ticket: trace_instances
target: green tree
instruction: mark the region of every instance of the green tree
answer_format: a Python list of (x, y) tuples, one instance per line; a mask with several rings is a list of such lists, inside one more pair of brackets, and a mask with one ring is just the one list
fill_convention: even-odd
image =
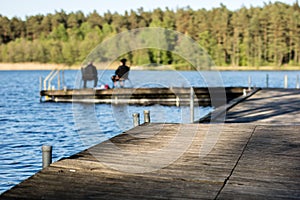
[(7, 17), (4, 17), (0, 15), (0, 44), (5, 43), (7, 43), (12, 40), (11, 35), (10, 21), (9, 20)]
[(59, 24), (61, 25), (58, 25), (58, 27), (54, 28), (50, 35), (51, 38), (55, 40), (57, 40), (64, 41), (64, 42), (68, 40), (68, 34), (66, 29), (64, 25), (63, 24)]
[(102, 24), (106, 22), (104, 20), (96, 11), (95, 9), (93, 12), (86, 17), (86, 22), (88, 22), (91, 26), (93, 28), (97, 26), (97, 27), (102, 28)]
[(43, 19), (43, 16), (41, 15), (35, 15), (37, 16), (33, 16), (27, 17), (26, 22), (26, 35), (27, 39), (33, 40), (38, 39), (39, 36), (42, 31), (42, 28), (41, 23)]

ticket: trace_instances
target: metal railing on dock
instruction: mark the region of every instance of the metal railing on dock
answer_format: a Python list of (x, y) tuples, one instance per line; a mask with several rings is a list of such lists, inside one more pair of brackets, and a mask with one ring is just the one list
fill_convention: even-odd
[[(61, 89), (61, 85), (65, 86), (64, 71), (63, 69), (55, 68), (48, 74), (44, 80), (42, 79), (44, 78), (40, 77), (40, 91), (43, 90), (50, 90)], [(55, 88), (55, 85), (52, 85), (52, 82), (55, 77), (57, 77), (57, 84)]]
[[(46, 76), (44, 80), (42, 79), (44, 78), (40, 77), (40, 101), (42, 101), (42, 98), (41, 91), (60, 90), (61, 88), (62, 85), (65, 90), (66, 88), (65, 83), (64, 70), (59, 68), (55, 68)], [(56, 88), (54, 84), (53, 86), (52, 83), (53, 79), (56, 78), (57, 76), (57, 81)], [(45, 97), (47, 101), (47, 99), (49, 97)]]

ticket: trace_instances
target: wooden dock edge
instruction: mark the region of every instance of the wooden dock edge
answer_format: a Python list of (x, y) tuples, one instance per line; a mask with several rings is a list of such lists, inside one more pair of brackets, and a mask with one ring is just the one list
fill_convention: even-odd
[(245, 95), (243, 95), (234, 99), (230, 101), (226, 104), (216, 108), (216, 109), (204, 116), (198, 120), (194, 121), (194, 123), (204, 123), (211, 122), (220, 123), (224, 122), (225, 116), (227, 111), (228, 111), (232, 108), (250, 97), (260, 90), (262, 89), (260, 88), (255, 88), (251, 90)]
[[(53, 102), (72, 103), (119, 104), (142, 105), (153, 105), (157, 104), (169, 106), (189, 106), (191, 99), (191, 88), (171, 87), (173, 88), (122, 88), (102, 90), (98, 89), (78, 89), (56, 90), (44, 90), (40, 91), (40, 102)], [(193, 87), (194, 98), (194, 102), (202, 106), (211, 106), (211, 99), (210, 94), (211, 92), (219, 94), (220, 98), (219, 99), (215, 98), (214, 101), (217, 106), (225, 104), (224, 99), (225, 97), (227, 102), (242, 95), (246, 87), (216, 87), (212, 88), (202, 87)], [(226, 96), (224, 96), (224, 88), (225, 90)]]

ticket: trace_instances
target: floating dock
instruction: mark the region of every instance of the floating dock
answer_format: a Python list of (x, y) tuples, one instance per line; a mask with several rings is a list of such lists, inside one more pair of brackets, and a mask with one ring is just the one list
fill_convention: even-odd
[(93, 103), (105, 103), (145, 105), (161, 104), (162, 105), (190, 105), (191, 94), (195, 96), (194, 101), (197, 104), (203, 106), (207, 106), (211, 105), (211, 94), (215, 96), (214, 100), (216, 105), (222, 105), (239, 96), (243, 95), (243, 91), (247, 89), (243, 87), (225, 87), (201, 88), (197, 87), (193, 88), (184, 88), (175, 87), (171, 88), (127, 88), (105, 89), (76, 89), (54, 90), (44, 90), (40, 91), (41, 102), (70, 102)]
[(39, 172), (1, 195), (0, 199), (119, 199), (273, 199), (300, 199), (300, 133), (300, 90), (271, 90), (262, 89), (229, 109), (225, 119), (225, 123), (173, 124), (145, 123), (115, 137), (77, 154), (54, 163)]

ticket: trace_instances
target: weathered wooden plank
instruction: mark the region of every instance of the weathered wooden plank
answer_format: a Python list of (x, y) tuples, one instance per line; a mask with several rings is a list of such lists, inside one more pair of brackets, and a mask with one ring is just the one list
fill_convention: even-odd
[(300, 141), (299, 130), (300, 126), (283, 126), (260, 125), (255, 130), (242, 156), (228, 182), (220, 194), (220, 199), (236, 198), (236, 196), (243, 198), (245, 197), (250, 198), (273, 199), (300, 199)]
[[(51, 168), (51, 171), (45, 171), (39, 174), (39, 178), (35, 179), (31, 187), (35, 187), (36, 192), (30, 191), (26, 195), (32, 196), (32, 199), (39, 198), (42, 193), (45, 199), (57, 199), (57, 197), (69, 199), (76, 199), (89, 198), (93, 197), (99, 199), (123, 199), (121, 198), (130, 199), (157, 199), (178, 198), (195, 199), (210, 196), (218, 189), (220, 185), (215, 183), (204, 183), (198, 182), (194, 183), (179, 179), (174, 178), (170, 179), (167, 179), (163, 177), (154, 178), (150, 178), (142, 176), (123, 175), (113, 174), (100, 174), (91, 172), (87, 173), (83, 173), (79, 171), (72, 172), (65, 170)], [(28, 189), (20, 186), (19, 191), (20, 195), (25, 193)], [(57, 175), (59, 172), (59, 180), (57, 180)], [(198, 193), (202, 190), (202, 194)]]
[[(199, 151), (210, 129), (216, 132), (211, 125), (203, 124), (204, 125), (194, 124), (187, 125), (175, 124), (149, 124), (138, 127), (110, 140), (119, 146), (117, 147), (140, 153), (138, 155), (142, 160), (147, 158), (144, 152), (158, 150), (164, 147), (176, 137), (180, 128), (185, 131), (195, 131), (194, 139), (191, 144), (181, 156), (177, 159), (165, 166), (156, 170), (145, 173), (129, 173), (125, 171), (112, 169), (111, 166), (97, 160), (97, 155), (114, 157), (108, 164), (120, 167), (137, 167), (144, 164), (138, 162), (132, 158), (128, 158), (126, 163), (120, 162), (121, 156), (107, 147), (102, 148), (103, 143), (69, 158), (53, 163), (50, 167), (43, 170), (31, 178), (25, 181), (11, 191), (2, 195), (0, 199), (4, 199), (10, 197), (16, 198), (25, 193), (27, 197), (38, 198), (44, 197), (49, 199), (57, 197), (66, 198), (72, 198), (76, 199), (93, 197), (101, 199), (172, 199), (201, 199), (206, 198), (213, 199), (221, 188), (225, 179), (230, 173), (243, 148), (246, 144), (245, 139), (250, 137), (252, 131), (253, 125), (244, 125), (245, 129), (240, 133), (236, 125), (229, 125), (220, 130), (220, 134), (210, 153), (206, 156), (200, 157)], [(166, 157), (163, 156), (154, 158), (158, 161), (166, 159)], [(179, 137), (179, 141), (184, 141), (184, 135)], [(180, 142), (174, 144), (180, 146)], [(101, 151), (107, 151), (102, 155)], [(220, 126), (216, 124), (213, 126)]]
[(242, 102), (237, 106), (234, 107), (227, 113), (226, 120), (227, 123), (250, 123), (263, 124), (270, 123), (279, 125), (280, 124), (300, 124), (300, 108), (299, 104), (300, 90), (298, 89), (263, 89), (258, 92), (246, 101)]
[[(221, 195), (216, 199), (242, 199), (240, 200), (249, 199), (254, 199), (263, 200), (267, 199), (274, 200), (272, 199), (279, 200), (294, 200), (299, 199), (299, 190), (283, 189), (272, 188), (274, 189), (263, 187), (265, 186), (259, 186), (255, 187), (246, 185), (240, 185), (240, 183), (239, 182), (234, 189), (227, 190), (221, 193)], [(272, 184), (274, 183), (270, 183), (268, 184)]]

